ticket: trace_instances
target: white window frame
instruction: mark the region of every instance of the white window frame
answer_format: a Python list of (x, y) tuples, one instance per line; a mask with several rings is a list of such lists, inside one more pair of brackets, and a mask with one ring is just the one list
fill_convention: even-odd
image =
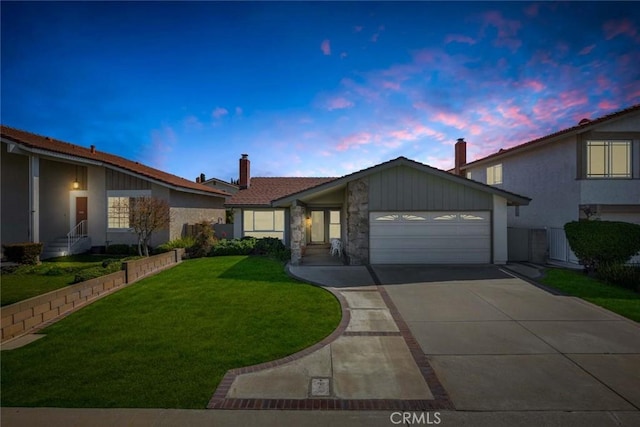
[[(285, 217), (285, 209), (243, 209), (243, 218), (242, 231), (244, 236), (267, 237), (272, 237), (276, 236), (284, 241)], [(264, 214), (271, 214), (271, 225), (267, 227), (259, 225), (259, 222), (256, 222), (256, 212), (260, 216), (264, 216)], [(263, 217), (262, 223), (265, 222)]]
[[(588, 140), (586, 144), (586, 179), (627, 179), (632, 178), (632, 140)], [(616, 147), (622, 147), (626, 148), (626, 170), (623, 174), (612, 170), (614, 169), (612, 153)], [(591, 148), (602, 147), (604, 150), (604, 164), (602, 166), (603, 173), (599, 174), (591, 173), (592, 155)]]
[(490, 185), (503, 184), (503, 176), (502, 163), (487, 167), (487, 184)]
[[(106, 216), (107, 232), (128, 232), (132, 230), (128, 220), (125, 228), (124, 226), (118, 227), (111, 227), (111, 222), (110, 217), (112, 212), (110, 211), (112, 202), (111, 199), (117, 198), (124, 199), (128, 199), (128, 203), (130, 203), (132, 199), (140, 197), (151, 197), (151, 190), (127, 190), (123, 191), (107, 191), (106, 210)], [(122, 222), (117, 225), (125, 225)], [(127, 210), (127, 216), (129, 213)]]

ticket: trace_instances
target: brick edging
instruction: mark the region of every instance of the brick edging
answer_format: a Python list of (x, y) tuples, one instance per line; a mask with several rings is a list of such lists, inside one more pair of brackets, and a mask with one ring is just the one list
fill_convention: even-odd
[[(340, 305), (342, 318), (337, 328), (329, 335), (319, 342), (298, 352), (280, 359), (272, 361), (240, 368), (232, 369), (227, 372), (218, 386), (215, 391), (207, 406), (208, 409), (241, 409), (238, 405), (239, 400), (243, 402), (242, 409), (268, 409), (261, 404), (257, 408), (257, 402), (267, 402), (268, 408), (271, 408), (272, 401), (285, 401), (291, 399), (240, 399), (226, 398), (230, 388), (237, 376), (244, 374), (257, 372), (266, 369), (277, 367), (302, 358), (322, 348), (331, 343), (341, 336), (345, 332), (350, 320), (350, 314), (346, 301), (342, 295), (332, 289), (324, 288), (332, 294), (338, 301)], [(251, 408), (245, 405), (249, 400), (254, 401)], [(273, 409), (288, 409), (288, 407), (281, 407), (280, 404)]]
[[(318, 343), (294, 354), (278, 360), (227, 371), (208, 404), (206, 409), (221, 409), (266, 410), (270, 409), (287, 410), (382, 410), (415, 411), (454, 410), (454, 406), (448, 395), (411, 332), (384, 288), (377, 283), (376, 287), (398, 327), (400, 332), (375, 332), (371, 335), (402, 336), (412, 355), (435, 400), (364, 399), (309, 398), (301, 399), (225, 398), (237, 376), (283, 365), (308, 355), (331, 343), (341, 336), (370, 335), (364, 332), (345, 332), (351, 318), (347, 302), (340, 293), (332, 288), (323, 287), (337, 298), (341, 305), (342, 319), (339, 325), (333, 333)], [(311, 283), (316, 286), (322, 285)]]

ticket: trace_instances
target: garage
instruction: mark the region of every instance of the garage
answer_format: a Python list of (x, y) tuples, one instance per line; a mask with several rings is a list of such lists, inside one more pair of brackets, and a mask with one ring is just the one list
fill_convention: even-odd
[(370, 263), (375, 264), (480, 264), (491, 263), (491, 211), (433, 211), (405, 212), (389, 211), (387, 212), (370, 212)]

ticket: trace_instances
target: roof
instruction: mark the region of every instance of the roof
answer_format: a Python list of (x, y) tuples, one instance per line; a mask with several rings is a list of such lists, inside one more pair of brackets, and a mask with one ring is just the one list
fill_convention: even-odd
[(3, 139), (9, 140), (28, 148), (43, 150), (54, 153), (72, 156), (76, 158), (89, 160), (129, 171), (141, 176), (152, 179), (171, 186), (228, 197), (228, 193), (159, 170), (121, 157), (104, 152), (79, 146), (73, 144), (2, 125), (0, 133)]
[(272, 201), (335, 180), (337, 178), (331, 177), (252, 177), (250, 180), (250, 186), (246, 189), (242, 189), (226, 202), (226, 206), (271, 206)]
[(362, 178), (371, 174), (387, 169), (400, 166), (406, 166), (464, 185), (504, 197), (509, 203), (517, 205), (527, 205), (531, 200), (530, 198), (492, 186), (468, 179), (401, 156), (397, 158), (332, 180), (322, 184), (284, 196), (279, 199), (274, 200), (274, 206), (285, 206), (293, 201), (307, 196), (314, 193), (342, 186), (351, 181)]
[(640, 103), (621, 110), (592, 120), (585, 119), (581, 120), (579, 124), (527, 142), (515, 146), (507, 149), (502, 149), (497, 152), (465, 164), (460, 167), (465, 170), (468, 166), (484, 163), (490, 160), (495, 160), (521, 151), (539, 146), (556, 140), (565, 137), (590, 130), (594, 127), (608, 121), (621, 118), (631, 113), (640, 112)]

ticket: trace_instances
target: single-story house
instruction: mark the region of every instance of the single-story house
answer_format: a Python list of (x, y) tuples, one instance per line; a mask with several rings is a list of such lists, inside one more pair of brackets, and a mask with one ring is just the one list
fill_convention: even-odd
[(251, 178), (249, 158), (245, 153), (240, 160), (240, 190), (227, 201), (226, 206), (234, 210), (234, 233), (236, 237), (248, 236), (281, 238), (292, 251), (291, 264), (301, 264), (307, 245), (326, 244), (333, 239), (341, 239), (348, 264), (504, 264), (507, 260), (507, 206), (528, 205), (529, 198), (452, 174), (406, 158), (402, 157), (341, 177), (309, 178)]
[(121, 157), (97, 150), (95, 146), (87, 148), (6, 126), (1, 126), (2, 151), (1, 156), (1, 243), (34, 242), (45, 242), (45, 257), (74, 253), (111, 244), (136, 244), (137, 240), (130, 227), (128, 209), (133, 198), (147, 196), (164, 199), (169, 203), (171, 219), (170, 227), (155, 234), (151, 244), (156, 245), (182, 236), (184, 226), (206, 220), (218, 223), (225, 222), (225, 199), (230, 196), (227, 192), (196, 182), (190, 181)]
[[(509, 247), (511, 261), (531, 260), (532, 248), (527, 243), (528, 229), (546, 231), (546, 257), (550, 260), (577, 264), (578, 260), (570, 249), (563, 230), (564, 225), (568, 222), (585, 218), (627, 222), (640, 224), (640, 103), (598, 118), (580, 120), (576, 125), (550, 134), (491, 154), (466, 163), (466, 142), (460, 139), (455, 147), (455, 166), (452, 172), (493, 187), (518, 193), (523, 192), (532, 197), (532, 202), (525, 208), (512, 210), (508, 213), (507, 222), (512, 243)], [(640, 262), (640, 256), (635, 258), (635, 262)]]

